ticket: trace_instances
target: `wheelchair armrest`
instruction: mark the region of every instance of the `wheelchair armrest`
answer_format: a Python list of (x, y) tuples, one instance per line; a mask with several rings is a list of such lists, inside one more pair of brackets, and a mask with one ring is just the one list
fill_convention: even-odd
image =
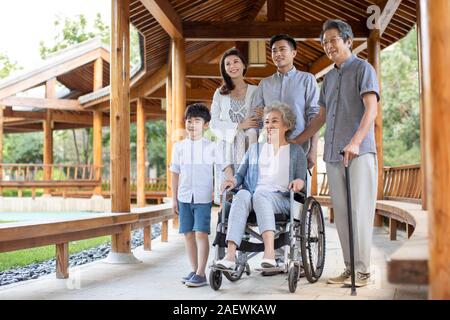
[(291, 189), (291, 199), (293, 198), (295, 201), (304, 204), (306, 202), (307, 196), (305, 191), (303, 190), (299, 192), (293, 192)]
[(221, 199), (221, 207), (225, 208), (225, 203), (227, 203), (227, 196), (232, 195), (232, 196), (236, 194), (241, 189), (235, 188), (231, 189), (227, 189), (222, 192)]

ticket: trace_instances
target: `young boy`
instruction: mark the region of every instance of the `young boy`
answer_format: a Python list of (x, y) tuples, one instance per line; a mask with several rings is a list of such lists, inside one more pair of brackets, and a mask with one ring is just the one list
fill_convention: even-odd
[[(216, 162), (215, 144), (203, 137), (203, 133), (208, 127), (211, 116), (207, 106), (197, 103), (188, 106), (185, 115), (185, 126), (187, 133), (187, 138), (174, 144), (170, 169), (172, 173), (173, 207), (173, 212), (179, 215), (179, 232), (184, 234), (186, 250), (192, 270), (188, 275), (182, 278), (182, 282), (191, 287), (199, 287), (207, 284), (205, 270), (209, 252), (209, 244), (208, 235), (210, 231), (210, 225), (213, 189), (213, 166)], [(227, 167), (227, 174), (230, 174), (231, 167)]]

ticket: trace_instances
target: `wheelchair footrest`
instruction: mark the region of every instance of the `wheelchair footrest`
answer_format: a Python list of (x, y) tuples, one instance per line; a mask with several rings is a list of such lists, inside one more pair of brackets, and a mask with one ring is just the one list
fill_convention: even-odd
[[(242, 240), (241, 244), (238, 249), (244, 252), (264, 252), (264, 243), (255, 243), (244, 240)], [(290, 244), (289, 235), (288, 231), (283, 233), (278, 237), (275, 241), (274, 245), (275, 249), (280, 249), (279, 248)], [(220, 247), (227, 247), (226, 240), (226, 234), (217, 232), (216, 237), (213, 243), (214, 246), (217, 245)]]
[(232, 275), (233, 275), (237, 274), (236, 270), (229, 269), (214, 265), (213, 265), (209, 268), (213, 271), (217, 271), (226, 272)]
[(263, 274), (273, 274), (282, 273), (286, 270), (285, 269), (284, 267), (276, 266), (277, 267), (265, 268), (255, 268), (255, 271), (261, 272)]

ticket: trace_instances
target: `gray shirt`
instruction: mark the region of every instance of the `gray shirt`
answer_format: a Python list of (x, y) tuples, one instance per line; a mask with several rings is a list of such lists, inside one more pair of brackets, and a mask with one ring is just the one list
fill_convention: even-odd
[(317, 86), (317, 82), (315, 78), (312, 74), (296, 70), (294, 67), (284, 75), (278, 72), (271, 76), (264, 79), (260, 82), (253, 99), (252, 110), (258, 106), (268, 106), (274, 101), (278, 101), (286, 104), (293, 108), (296, 118), (296, 124), (290, 138), (295, 138), (304, 130), (308, 122), (318, 114), (320, 108), (318, 104), (319, 92)]
[[(363, 99), (364, 94), (372, 92), (376, 94), (379, 102), (379, 87), (376, 73), (373, 67), (366, 61), (353, 55), (342, 64), (340, 68), (336, 66), (329, 72), (325, 76), (322, 86), (319, 101), (319, 105), (326, 108), (326, 124), (324, 158), (324, 162), (338, 162), (344, 160), (340, 153), (350, 141), (358, 129), (365, 110)], [(360, 155), (367, 153), (376, 153), (376, 148), (374, 134), (374, 129), (373, 125), (360, 145)]]

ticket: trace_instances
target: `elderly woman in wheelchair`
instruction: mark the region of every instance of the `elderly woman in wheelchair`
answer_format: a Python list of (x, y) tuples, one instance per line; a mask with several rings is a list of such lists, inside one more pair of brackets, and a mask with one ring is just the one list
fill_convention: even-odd
[[(216, 290), (220, 287), (222, 271), (230, 281), (238, 280), (245, 267), (248, 275), (250, 271), (246, 261), (255, 254), (249, 257), (246, 253), (243, 261), (236, 261), (236, 251), (246, 251), (240, 246), (244, 235), (255, 235), (255, 232), (249, 232), (248, 225), (249, 214), (254, 211), (260, 233), (256, 238), (262, 239), (264, 252), (261, 264), (261, 271), (277, 268), (275, 238), (281, 234), (277, 232), (278, 220), (282, 221), (289, 236), (283, 245), (288, 245), (293, 252), (296, 247), (300, 252), (300, 221), (294, 222), (291, 211), (291, 199), (290, 195), (304, 191), (307, 166), (306, 156), (301, 146), (288, 143), (287, 138), (295, 125), (295, 115), (288, 105), (280, 103), (274, 103), (265, 108), (264, 129), (267, 136), (267, 142), (255, 144), (250, 146), (241, 165), (234, 177), (228, 177), (222, 185), (222, 191), (239, 188), (232, 201), (227, 221), (218, 220), (223, 233), (226, 229), (226, 237), (225, 241), (227, 248), (225, 256), (216, 254), (216, 262), (211, 266), (210, 285)], [(314, 216), (321, 226), (317, 239), (319, 246), (324, 246), (323, 216), (319, 204), (308, 198), (307, 205), (302, 207), (303, 217), (314, 207)], [(295, 291), (297, 281), (300, 275), (300, 262), (299, 253), (290, 252), (290, 258), (295, 256), (296, 262), (289, 285), (291, 292)], [(300, 196), (295, 199), (303, 198), (301, 202), (305, 202), (305, 197)], [(304, 221), (306, 230), (308, 221)], [(223, 204), (221, 209), (226, 210)], [(311, 219), (308, 224), (311, 228)], [(215, 245), (220, 245), (215, 240)], [(323, 264), (323, 259), (319, 263)]]

